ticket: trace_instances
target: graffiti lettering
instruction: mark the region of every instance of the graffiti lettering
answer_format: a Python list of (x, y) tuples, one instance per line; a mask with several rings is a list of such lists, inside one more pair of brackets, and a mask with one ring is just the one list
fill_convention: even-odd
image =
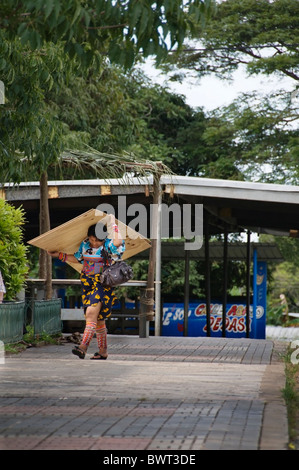
[[(226, 318), (226, 331), (229, 332), (240, 333), (245, 331), (245, 318), (243, 317), (239, 318), (235, 317), (231, 318)], [(222, 321), (221, 317), (211, 317), (210, 321), (211, 331), (216, 332), (221, 331), (222, 329)], [(207, 329), (207, 325), (205, 325), (203, 329), (206, 333)]]
[[(170, 336), (181, 336), (183, 334), (194, 337), (207, 335), (207, 318), (206, 314), (207, 310), (205, 301), (189, 302), (188, 317), (188, 321), (184, 325), (184, 304), (180, 303), (165, 303), (163, 306), (163, 319), (162, 321), (163, 335)], [(249, 323), (247, 323), (246, 308), (245, 302), (241, 303), (228, 303), (227, 306), (225, 320), (225, 332), (228, 337), (244, 337), (248, 330), (253, 337), (265, 337), (265, 313), (262, 306), (257, 306), (256, 313), (256, 318), (253, 318), (253, 305), (250, 306), (250, 310)], [(219, 337), (223, 334), (223, 326), (222, 303), (214, 301), (211, 305), (210, 312), (210, 325), (211, 335)], [(262, 314), (258, 314), (260, 308)], [(185, 333), (185, 327), (188, 329)], [(294, 361), (296, 359), (294, 352)]]
[[(246, 316), (246, 305), (238, 304), (232, 304), (226, 313), (229, 316), (236, 316), (240, 317), (242, 316)], [(206, 314), (206, 304), (202, 303), (195, 308), (195, 312), (194, 313), (196, 317), (203, 316), (207, 315)], [(210, 309), (211, 315), (222, 315), (222, 304), (211, 304)]]

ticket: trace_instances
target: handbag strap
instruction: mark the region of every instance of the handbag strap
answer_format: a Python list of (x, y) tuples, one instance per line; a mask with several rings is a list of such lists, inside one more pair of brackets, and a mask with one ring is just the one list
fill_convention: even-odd
[(110, 266), (112, 262), (111, 257), (110, 257), (108, 252), (104, 246), (102, 248), (102, 252), (104, 263), (104, 265), (108, 265)]

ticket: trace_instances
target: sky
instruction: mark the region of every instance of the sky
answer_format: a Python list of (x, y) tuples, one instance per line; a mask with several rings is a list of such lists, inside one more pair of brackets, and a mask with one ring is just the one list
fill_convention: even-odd
[(161, 85), (166, 85), (174, 92), (186, 96), (186, 103), (195, 108), (202, 107), (207, 111), (211, 111), (218, 107), (228, 105), (242, 93), (256, 91), (260, 93), (268, 93), (277, 89), (283, 88), (291, 91), (294, 87), (294, 80), (287, 77), (283, 78), (273, 77), (268, 77), (264, 75), (247, 77), (245, 70), (239, 70), (234, 73), (233, 82), (225, 80), (221, 80), (213, 76), (205, 77), (198, 81), (189, 79), (185, 80), (183, 84), (176, 83), (168, 81), (166, 76), (156, 69), (149, 59), (143, 67), (142, 67), (148, 77)]

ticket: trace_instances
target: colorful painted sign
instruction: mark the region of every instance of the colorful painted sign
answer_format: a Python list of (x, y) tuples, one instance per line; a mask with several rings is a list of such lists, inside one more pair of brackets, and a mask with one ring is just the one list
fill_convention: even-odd
[[(184, 304), (180, 303), (167, 303), (163, 305), (162, 336), (183, 336), (184, 332)], [(232, 337), (237, 338), (246, 337), (246, 304), (236, 303), (227, 304), (226, 319), (226, 337)], [(207, 336), (206, 305), (203, 300), (198, 302), (193, 302), (189, 304), (188, 319), (188, 336), (192, 337), (203, 336)], [(211, 302), (210, 325), (211, 336), (222, 337), (222, 303), (216, 302)], [(265, 337), (265, 310), (258, 308), (259, 314), (256, 319), (257, 330), (259, 336), (254, 336), (254, 332), (252, 328), (253, 310), (251, 305), (250, 312), (250, 337), (257, 337), (261, 339)]]
[[(257, 339), (265, 339), (266, 322), (267, 270), (267, 262), (257, 261), (256, 250), (254, 256), (253, 297), (253, 305), (250, 306), (249, 323), (249, 337)], [(162, 328), (162, 336), (184, 336), (184, 303), (164, 303), (163, 307)], [(226, 310), (226, 321), (225, 336), (236, 338), (246, 337), (246, 301), (243, 303), (228, 303)], [(193, 337), (202, 336), (207, 336), (206, 303), (200, 300), (197, 302), (190, 302), (188, 312), (188, 332), (187, 336)], [(210, 308), (210, 337), (222, 337), (222, 302), (212, 300)]]

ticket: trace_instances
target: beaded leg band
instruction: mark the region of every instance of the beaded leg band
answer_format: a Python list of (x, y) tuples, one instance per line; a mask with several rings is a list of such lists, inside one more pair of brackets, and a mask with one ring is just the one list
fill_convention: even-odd
[(101, 326), (97, 326), (96, 329), (96, 336), (98, 345), (99, 353), (102, 354), (107, 354), (107, 330), (105, 325)]
[(89, 345), (94, 335), (96, 328), (97, 324), (94, 322), (88, 322), (87, 321), (86, 326), (83, 334), (82, 343), (80, 343), (88, 348)]

